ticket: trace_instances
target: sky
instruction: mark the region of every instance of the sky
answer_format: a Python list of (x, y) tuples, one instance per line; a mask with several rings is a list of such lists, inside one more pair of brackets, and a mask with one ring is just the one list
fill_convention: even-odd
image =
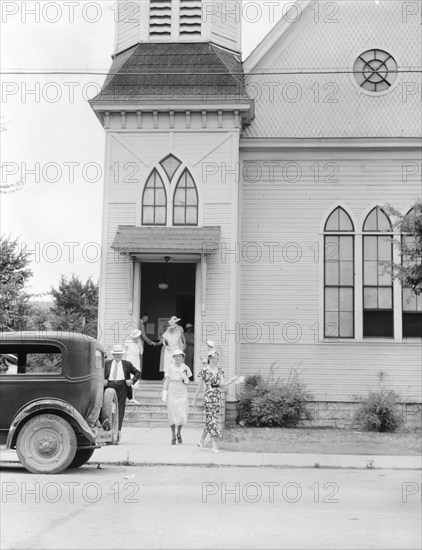
[[(49, 299), (44, 295), (53, 287), (57, 288), (61, 275), (68, 278), (75, 274), (84, 282), (91, 276), (96, 283), (100, 276), (104, 151), (105, 133), (87, 101), (98, 93), (105, 76), (90, 73), (107, 71), (110, 67), (114, 44), (116, 0), (64, 0), (14, 1), (1, 0), (1, 134), (1, 185), (6, 192), (0, 193), (0, 235), (18, 239), (19, 245), (32, 254), (31, 267), (33, 274), (27, 289), (39, 299)], [(255, 2), (244, 0), (242, 8), (243, 60), (253, 50), (275, 24), (286, 15), (286, 2), (275, 0)], [(85, 74), (21, 74), (27, 72), (55, 71), (78, 71)]]

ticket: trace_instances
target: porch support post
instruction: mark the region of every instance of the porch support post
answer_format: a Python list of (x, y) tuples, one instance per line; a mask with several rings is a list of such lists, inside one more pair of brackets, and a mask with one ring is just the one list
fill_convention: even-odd
[(133, 305), (134, 283), (134, 257), (130, 255), (128, 257), (127, 267), (128, 287), (128, 310), (131, 315), (133, 311)]
[(201, 315), (204, 316), (206, 315), (206, 273), (207, 261), (207, 257), (205, 254), (201, 254)]

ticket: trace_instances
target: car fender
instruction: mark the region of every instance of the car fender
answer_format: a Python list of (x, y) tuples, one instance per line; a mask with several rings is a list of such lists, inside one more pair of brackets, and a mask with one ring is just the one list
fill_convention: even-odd
[(77, 435), (81, 435), (89, 441), (88, 445), (96, 446), (96, 437), (95, 433), (89, 426), (80, 413), (71, 405), (64, 400), (51, 398), (43, 398), (31, 402), (27, 404), (18, 411), (11, 423), (6, 443), (6, 449), (11, 449), (15, 447), (18, 434), (21, 428), (29, 418), (35, 417), (39, 413), (50, 413), (57, 414), (68, 421), (75, 431)]

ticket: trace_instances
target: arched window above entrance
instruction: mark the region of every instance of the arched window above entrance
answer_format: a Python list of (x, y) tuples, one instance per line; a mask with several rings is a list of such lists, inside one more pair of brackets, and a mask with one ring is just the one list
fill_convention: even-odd
[(160, 175), (156, 169), (154, 169), (147, 182), (144, 189), (142, 201), (142, 225), (166, 225), (167, 211), (167, 197), (164, 183)]
[(185, 169), (179, 179), (175, 191), (173, 201), (173, 225), (198, 225), (198, 193), (193, 179), (189, 171)]
[[(151, 173), (145, 185), (142, 197), (142, 225), (189, 226), (198, 226), (199, 220), (199, 197), (198, 190), (191, 172), (182, 161), (171, 153), (163, 158)], [(167, 199), (173, 205), (172, 209), (167, 209)]]

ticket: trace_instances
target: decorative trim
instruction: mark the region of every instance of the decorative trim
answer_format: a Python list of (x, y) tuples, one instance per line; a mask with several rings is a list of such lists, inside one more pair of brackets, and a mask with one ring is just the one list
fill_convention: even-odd
[(156, 130), (158, 127), (158, 111), (154, 110), (156, 111), (153, 111), (153, 125)]
[(207, 257), (205, 254), (201, 254), (201, 315), (204, 316), (206, 315), (206, 293), (207, 267)]
[(174, 128), (174, 118), (175, 114), (174, 111), (170, 111), (169, 116), (170, 124), (170, 128)]
[(187, 111), (185, 112), (186, 116), (186, 128), (190, 128), (191, 124), (191, 111)]
[(107, 129), (111, 128), (110, 127), (110, 113), (109, 111), (105, 111), (103, 114), (104, 127)]
[(219, 128), (222, 128), (223, 126), (223, 112), (224, 111), (220, 110), (218, 112), (218, 124)]
[(142, 111), (137, 111), (137, 126), (140, 130), (142, 127)]
[[(212, 148), (208, 148), (206, 153), (193, 163), (194, 168), (195, 167), (199, 164), (204, 161), (204, 159), (212, 153), (219, 147), (232, 138), (233, 130), (231, 132), (229, 131), (226, 133), (222, 133), (220, 132), (216, 135), (218, 135), (218, 140), (216, 140), (215, 144), (210, 147)], [(224, 200), (224, 202), (228, 202), (226, 201)]]
[(240, 138), (240, 147), (242, 150), (255, 149), (305, 149), (309, 148), (322, 149), (352, 149), (360, 148), (369, 150), (374, 149), (416, 149), (420, 150), (422, 144), (420, 138), (417, 137), (413, 138), (375, 138), (371, 139), (365, 138)]
[(125, 111), (121, 111), (121, 126), (122, 128), (126, 128), (126, 113)]
[(239, 128), (239, 121), (240, 119), (239, 114), (240, 114), (238, 110), (234, 111), (234, 123), (236, 128)]
[(140, 156), (138, 152), (132, 149), (131, 146), (126, 143), (121, 139), (120, 138), (118, 134), (114, 133), (113, 133), (111, 137), (137, 159), (146, 167), (150, 165), (147, 161)]
[(205, 103), (202, 101), (179, 102), (168, 100), (169, 101), (162, 100), (149, 103), (145, 102), (141, 103), (139, 102), (129, 103), (131, 102), (116, 104), (118, 103), (100, 103), (91, 105), (95, 113), (103, 112), (107, 110), (113, 112), (124, 110), (131, 112), (135, 112), (139, 110), (151, 112), (155, 110), (166, 112), (173, 110), (179, 112), (188, 110), (193, 111), (200, 111), (204, 109), (208, 111), (219, 111), (224, 104), (224, 111), (230, 111), (239, 110), (239, 112), (250, 112), (253, 106), (253, 100), (240, 102), (233, 101), (232, 103), (222, 101), (213, 103), (210, 101)]
[(202, 128), (206, 128), (207, 126), (207, 111), (203, 110), (202, 113)]

